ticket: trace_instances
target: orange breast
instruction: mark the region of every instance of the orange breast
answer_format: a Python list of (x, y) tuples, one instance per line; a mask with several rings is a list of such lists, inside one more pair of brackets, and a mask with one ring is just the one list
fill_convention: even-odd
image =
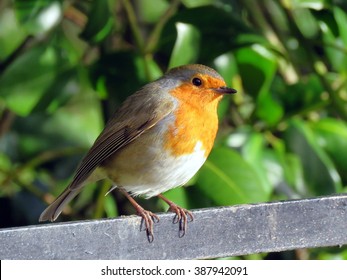
[(199, 141), (201, 142), (202, 148), (205, 152), (206, 158), (211, 150), (214, 142), (218, 127), (218, 122), (217, 109), (218, 103), (222, 96), (210, 90), (204, 90), (193, 88), (188, 84), (184, 84), (170, 92), (178, 101), (179, 105), (175, 112), (175, 122), (170, 126), (165, 138), (165, 147), (174, 155), (178, 156), (187, 154), (191, 154)]

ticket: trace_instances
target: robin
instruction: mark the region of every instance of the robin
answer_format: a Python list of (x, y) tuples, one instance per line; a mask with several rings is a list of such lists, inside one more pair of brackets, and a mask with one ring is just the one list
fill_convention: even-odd
[(149, 241), (153, 242), (153, 223), (160, 221), (157, 215), (141, 207), (132, 196), (143, 196), (147, 198), (156, 196), (165, 201), (169, 206), (169, 210), (175, 213), (174, 223), (179, 222), (180, 237), (185, 234), (188, 220), (193, 220), (192, 213), (164, 197), (162, 193), (175, 187), (183, 185), (194, 176), (203, 164), (211, 151), (216, 136), (218, 125), (217, 106), (223, 95), (236, 93), (236, 90), (228, 87), (222, 77), (215, 70), (203, 65), (196, 64), (177, 67), (170, 70), (163, 76), (157, 80), (148, 84), (132, 95), (128, 97), (116, 113), (109, 121), (78, 167), (70, 184), (56, 200), (44, 210), (38, 221), (55, 221), (62, 211), (65, 205), (69, 202), (81, 191), (85, 184), (108, 178), (115, 184), (109, 192), (117, 188), (126, 196), (134, 207), (138, 215), (142, 217)]

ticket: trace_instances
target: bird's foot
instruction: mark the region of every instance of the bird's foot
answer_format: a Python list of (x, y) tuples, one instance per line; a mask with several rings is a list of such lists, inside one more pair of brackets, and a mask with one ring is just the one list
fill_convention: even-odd
[(147, 236), (148, 240), (150, 243), (154, 241), (153, 226), (154, 222), (159, 222), (159, 220), (160, 220), (158, 216), (150, 211), (146, 210), (139, 205), (136, 207), (137, 215), (138, 215), (143, 218), (142, 219), (141, 228), (143, 227), (143, 223), (144, 223)]
[(173, 202), (169, 200), (160, 194), (158, 197), (164, 200), (169, 206), (169, 207), (168, 211), (172, 212), (176, 214), (173, 220), (173, 223), (179, 223), (179, 237), (183, 237), (186, 233), (187, 227), (188, 222), (190, 222), (194, 220), (193, 214), (189, 211), (179, 206)]
[(143, 227), (143, 223), (145, 224), (145, 228), (147, 236), (147, 238), (150, 243), (153, 242), (154, 238), (153, 229), (153, 223), (155, 222), (159, 222), (159, 217), (155, 214), (150, 211), (146, 210), (142, 207), (129, 195), (125, 189), (121, 188), (119, 188), (122, 193), (124, 194), (135, 209), (138, 216), (142, 217), (141, 227), (141, 231)]
[[(174, 218), (173, 223), (179, 223), (179, 237), (183, 237), (185, 235), (187, 228), (187, 223), (193, 221), (193, 214), (189, 211), (173, 203), (172, 206), (171, 204), (168, 211), (172, 212), (176, 214)], [(188, 218), (189, 216), (189, 220)]]

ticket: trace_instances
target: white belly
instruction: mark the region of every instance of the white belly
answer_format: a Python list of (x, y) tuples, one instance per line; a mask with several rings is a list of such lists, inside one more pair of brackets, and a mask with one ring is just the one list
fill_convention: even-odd
[(117, 186), (121, 186), (127, 191), (134, 195), (143, 195), (148, 198), (157, 195), (175, 187), (183, 185), (193, 177), (206, 160), (205, 152), (202, 148), (201, 142), (197, 142), (193, 153), (188, 155), (183, 155), (178, 157), (174, 157), (168, 152), (158, 152), (158, 150), (162, 151), (162, 141), (150, 142), (152, 146), (145, 148), (140, 141), (132, 144), (130, 148), (118, 155), (112, 173), (107, 175)]

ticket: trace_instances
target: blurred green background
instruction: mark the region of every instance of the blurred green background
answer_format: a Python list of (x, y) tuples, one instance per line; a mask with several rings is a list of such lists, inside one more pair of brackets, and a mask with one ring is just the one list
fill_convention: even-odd
[[(146, 83), (160, 77), (168, 68), (189, 63), (202, 63), (215, 68), (238, 93), (224, 98), (219, 107), (220, 129), (214, 148), (205, 165), (186, 187), (169, 191), (166, 196), (187, 209), (310, 197), (346, 192), (347, 176), (347, 2), (343, 0), (246, 0), (242, 1), (222, 0), (106, 0), (100, 1), (36, 0), (1, 0), (0, 8), (0, 228), (37, 224), (40, 213), (67, 185), (78, 163), (100, 132), (105, 122), (125, 98)], [(88, 186), (65, 210), (59, 220), (93, 219), (134, 213), (126, 200), (116, 191), (105, 197), (109, 181)], [(247, 259), (347, 259), (347, 248), (341, 247), (253, 255), (241, 257)], [(148, 200), (139, 200), (144, 207), (158, 212), (167, 210), (162, 202), (155, 198)]]

